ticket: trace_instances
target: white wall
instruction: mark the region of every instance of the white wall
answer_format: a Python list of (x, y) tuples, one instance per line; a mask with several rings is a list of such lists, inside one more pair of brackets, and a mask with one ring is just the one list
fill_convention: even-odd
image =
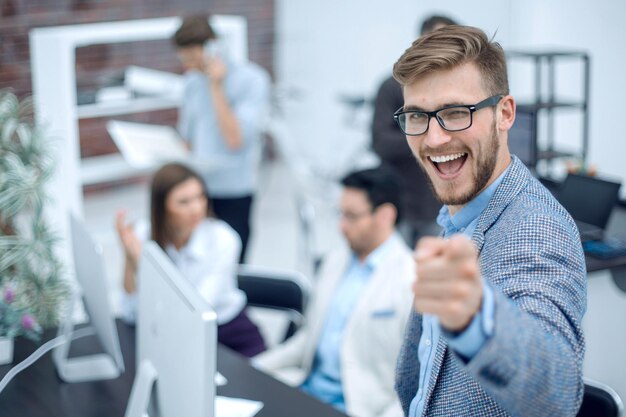
[[(344, 121), (347, 111), (337, 98), (342, 94), (373, 96), (379, 83), (390, 71), (393, 63), (414, 38), (422, 18), (433, 13), (447, 14), (463, 23), (481, 27), (489, 34), (497, 33), (496, 39), (507, 49), (541, 49), (562, 48), (588, 51), (591, 55), (590, 144), (589, 162), (598, 167), (601, 174), (620, 177), (626, 183), (626, 131), (619, 126), (626, 84), (623, 70), (626, 59), (626, 25), (622, 24), (626, 16), (626, 1), (596, 0), (590, 9), (588, 1), (578, 0), (481, 1), (480, 3), (450, 0), (438, 1), (435, 8), (425, 7), (423, 2), (400, 0), (387, 1), (361, 0), (298, 2), (282, 0), (277, 2), (277, 79), (281, 84), (300, 93), (300, 98), (288, 102), (288, 114), (294, 138), (303, 149), (320, 163), (332, 164), (333, 159), (328, 158), (328, 148), (339, 154), (347, 140), (358, 141), (369, 135), (365, 125), (361, 130), (347, 127)], [(574, 111), (563, 111), (557, 119), (556, 142), (575, 152), (580, 146), (580, 116)], [(580, 98), (580, 71), (574, 66), (564, 65), (558, 75), (558, 90), (564, 98)], [(512, 92), (521, 97), (529, 97), (527, 79), (520, 81), (512, 76)], [(621, 194), (626, 199), (626, 185)]]
[(362, 114), (363, 121), (355, 128), (345, 124), (349, 109), (338, 100), (341, 95), (373, 97), (380, 82), (390, 74), (394, 62), (415, 38), (422, 18), (433, 11), (445, 13), (463, 22), (481, 26), (492, 34), (497, 30), (500, 38), (510, 39), (509, 7), (506, 2), (491, 0), (480, 3), (491, 13), (486, 13), (463, 1), (442, 1), (438, 10), (426, 9), (418, 2), (401, 1), (353, 0), (339, 2), (328, 0), (313, 2), (277, 1), (277, 79), (286, 89), (296, 91), (300, 97), (288, 101), (286, 109), (293, 140), (319, 164), (345, 163), (340, 157), (349, 145), (345, 142), (369, 140), (369, 118)]
[[(586, 1), (574, 0), (481, 1), (475, 2), (445, 0), (434, 3), (436, 10), (422, 2), (404, 0), (345, 0), (340, 2), (325, 0), (310, 2), (279, 0), (277, 4), (277, 79), (284, 87), (300, 91), (300, 97), (286, 101), (286, 113), (292, 140), (318, 164), (327, 166), (350, 162), (337, 156), (346, 150), (346, 141), (369, 141), (368, 124), (364, 119), (359, 129), (347, 127), (343, 120), (346, 110), (336, 98), (341, 94), (373, 96), (380, 81), (390, 73), (392, 64), (411, 43), (424, 16), (434, 13), (447, 14), (463, 23), (480, 27), (492, 35), (497, 31), (496, 39), (507, 49), (544, 49), (561, 48), (589, 51), (592, 60), (590, 110), (590, 162), (598, 167), (600, 174), (617, 176), (626, 183), (626, 129), (622, 128), (626, 78), (623, 73), (626, 66), (626, 2), (607, 0)], [(591, 278), (589, 310), (585, 322), (590, 347), (585, 364), (585, 374), (609, 383), (626, 399), (626, 357), (615, 354), (615, 348), (604, 347), (621, 343), (624, 328), (623, 321), (611, 313), (617, 305), (622, 312), (626, 305), (626, 299), (611, 285), (601, 285), (601, 280)], [(558, 116), (556, 143), (577, 150), (580, 143), (580, 116), (572, 112)], [(580, 98), (580, 71), (574, 66), (565, 65), (557, 80), (558, 90), (567, 98)], [(531, 78), (525, 77), (523, 68), (512, 73), (512, 93), (523, 98), (532, 96), (528, 91)], [(608, 307), (598, 300), (614, 299), (614, 307)], [(626, 198), (626, 185), (621, 194)]]

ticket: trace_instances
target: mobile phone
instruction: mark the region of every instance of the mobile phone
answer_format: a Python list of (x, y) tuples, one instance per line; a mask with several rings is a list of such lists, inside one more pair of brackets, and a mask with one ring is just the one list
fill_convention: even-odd
[(221, 56), (220, 46), (218, 41), (214, 39), (212, 40), (208, 40), (204, 45), (204, 52), (207, 56), (220, 58)]

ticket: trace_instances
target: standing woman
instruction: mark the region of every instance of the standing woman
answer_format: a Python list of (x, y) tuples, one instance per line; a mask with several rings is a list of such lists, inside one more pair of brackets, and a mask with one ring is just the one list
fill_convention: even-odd
[(246, 296), (237, 286), (236, 276), (242, 241), (233, 229), (213, 215), (207, 190), (201, 177), (195, 172), (182, 164), (172, 163), (162, 167), (154, 175), (151, 187), (151, 225), (144, 222), (134, 226), (126, 222), (124, 211), (118, 212), (115, 224), (125, 252), (124, 295), (122, 302), (123, 315), (126, 321), (135, 322), (137, 291), (136, 273), (143, 242), (149, 239), (154, 240), (163, 250), (186, 278), (217, 313), (219, 342), (246, 356), (251, 357), (265, 350), (265, 344), (259, 330), (246, 314)]

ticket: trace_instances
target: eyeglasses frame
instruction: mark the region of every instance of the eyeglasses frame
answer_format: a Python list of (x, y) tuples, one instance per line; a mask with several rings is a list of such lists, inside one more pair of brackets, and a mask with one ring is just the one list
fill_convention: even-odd
[[(408, 136), (419, 136), (425, 134), (428, 130), (431, 118), (435, 118), (442, 129), (451, 132), (456, 132), (468, 129), (473, 125), (473, 113), (483, 108), (494, 106), (498, 104), (499, 102), (506, 95), (500, 94), (489, 97), (474, 105), (451, 105), (429, 112), (414, 110), (410, 110), (404, 111), (402, 106), (395, 112), (393, 116), (398, 126), (403, 133)], [(450, 109), (452, 108), (467, 108), (470, 112), (470, 122), (467, 127), (460, 129), (447, 129), (437, 115), (441, 111)], [(407, 133), (402, 127), (399, 119), (400, 115), (407, 113), (420, 113), (428, 116), (428, 120), (424, 132), (413, 134)]]

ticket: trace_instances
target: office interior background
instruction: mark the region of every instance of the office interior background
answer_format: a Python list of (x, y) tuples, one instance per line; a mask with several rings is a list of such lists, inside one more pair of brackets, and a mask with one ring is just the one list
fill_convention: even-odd
[[(598, 0), (592, 6), (581, 0), (468, 2), (449, 0), (431, 2), (400, 0), (381, 2), (374, 0), (315, 1), (264, 0), (252, 2), (225, 0), (94, 1), (86, 0), (4, 0), (0, 7), (0, 88), (11, 87), (22, 97), (32, 91), (27, 31), (36, 27), (182, 15), (198, 12), (243, 16), (247, 18), (249, 58), (266, 68), (273, 78), (281, 131), (289, 141), (269, 141), (256, 200), (249, 263), (309, 271), (309, 257), (330, 250), (340, 237), (336, 230), (333, 203), (337, 190), (334, 180), (353, 168), (373, 163), (368, 148), (371, 111), (370, 103), (380, 82), (389, 75), (393, 63), (415, 37), (421, 20), (434, 12), (451, 16), (462, 23), (482, 28), (509, 50), (585, 51), (591, 56), (588, 161), (604, 177), (626, 182), (626, 142), (622, 125), (626, 79), (622, 74), (626, 59), (626, 25), (626, 1)], [(585, 374), (610, 385), (626, 399), (626, 351), (626, 294), (615, 286), (608, 271), (590, 273), (585, 331), (587, 342)], [(146, 179), (128, 178), (108, 185), (104, 171), (102, 182), (96, 181), (83, 189), (84, 217), (91, 231), (104, 248), (113, 304), (120, 289), (122, 265), (121, 253), (113, 228), (115, 210), (126, 207), (135, 219), (147, 215)], [(114, 78), (115, 70), (135, 63), (171, 72), (181, 70), (167, 42), (155, 42), (139, 52), (108, 45), (88, 46), (77, 51), (77, 85), (87, 92)], [(80, 151), (84, 158), (116, 153), (115, 145), (107, 138), (103, 119), (80, 121)], [(581, 153), (581, 112), (564, 110), (555, 114), (554, 145), (575, 154)], [(582, 74), (579, 63), (566, 60), (557, 67), (556, 94), (575, 101), (581, 99)], [(520, 100), (533, 100), (533, 67), (524, 63), (511, 66), (511, 91)], [(303, 240), (299, 198), (305, 198), (315, 214), (314, 231)], [(175, 109), (136, 115), (134, 120), (149, 123), (176, 123)], [(565, 174), (563, 163), (540, 167), (556, 178)], [(269, 316), (258, 315), (259, 320), (273, 320)], [(621, 197), (626, 200), (626, 187), (622, 187)], [(61, 192), (54, 198), (64, 200)], [(48, 82), (56, 82), (52, 73)]]

